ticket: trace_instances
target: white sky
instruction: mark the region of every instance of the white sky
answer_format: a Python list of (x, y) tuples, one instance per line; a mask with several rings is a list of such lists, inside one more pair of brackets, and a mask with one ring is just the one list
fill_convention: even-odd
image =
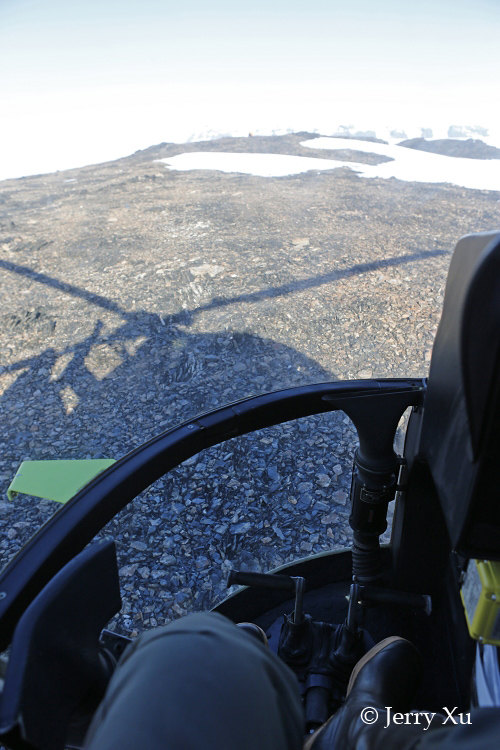
[(340, 149), (345, 148), (388, 156), (393, 160), (376, 165), (280, 154), (212, 152), (189, 152), (159, 160), (169, 168), (181, 171), (201, 169), (243, 173), (267, 177), (277, 177), (305, 172), (310, 170), (321, 171), (343, 167), (353, 169), (362, 177), (396, 178), (405, 181), (440, 183), (449, 183), (473, 189), (500, 191), (500, 160), (481, 160), (451, 157), (410, 149), (402, 146), (371, 143), (361, 140), (323, 137), (302, 142), (303, 146), (321, 149)]
[(312, 0), (307, 4), (293, 0), (254, 0), (250, 2), (185, 0), (181, 3), (163, 0), (0, 0), (0, 178), (67, 168), (115, 158), (163, 141), (182, 141), (208, 132), (238, 134), (305, 129), (332, 135), (340, 124), (375, 130), (405, 128), (410, 136), (418, 134), (421, 127), (429, 127), (442, 136), (450, 124), (487, 126), (493, 134), (500, 126), (500, 53), (500, 2), (496, 0), (377, 0)]

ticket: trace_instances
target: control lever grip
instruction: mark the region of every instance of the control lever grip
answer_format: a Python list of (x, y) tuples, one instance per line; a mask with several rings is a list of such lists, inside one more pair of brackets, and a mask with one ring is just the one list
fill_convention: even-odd
[(276, 574), (267, 574), (230, 570), (227, 583), (228, 587), (235, 584), (258, 588), (263, 588), (289, 591), (293, 593), (295, 590), (295, 579), (289, 576)]
[(299, 625), (304, 621), (303, 610), (303, 597), (305, 586), (305, 579), (299, 576), (294, 577), (278, 574), (266, 574), (231, 570), (228, 576), (227, 587), (236, 584), (259, 588), (289, 591), (295, 594), (295, 602), (293, 620), (294, 625)]

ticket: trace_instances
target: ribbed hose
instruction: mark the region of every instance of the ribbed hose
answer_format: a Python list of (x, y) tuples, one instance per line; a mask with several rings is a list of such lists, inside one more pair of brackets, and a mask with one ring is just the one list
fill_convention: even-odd
[(382, 565), (379, 538), (377, 535), (369, 535), (354, 531), (353, 534), (352, 559), (352, 571), (354, 575), (359, 583), (368, 583), (377, 581), (382, 576)]

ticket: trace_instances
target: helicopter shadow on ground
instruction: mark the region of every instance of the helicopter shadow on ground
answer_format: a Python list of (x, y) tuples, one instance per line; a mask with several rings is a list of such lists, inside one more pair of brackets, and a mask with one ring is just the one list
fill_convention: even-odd
[[(189, 328), (194, 312), (184, 311), (168, 320), (144, 311), (120, 313), (124, 320), (110, 332), (100, 319), (96, 321), (88, 335), (80, 341), (61, 347), (49, 346), (42, 353), (2, 368), (3, 373), (20, 374), (0, 397), (6, 424), (3, 431), (4, 457), (13, 452), (21, 457), (48, 458), (63, 452), (66, 457), (82, 456), (97, 457), (130, 449), (160, 431), (196, 414), (249, 395), (308, 382), (332, 380), (336, 377), (309, 358), (290, 348), (251, 333), (226, 330), (215, 333), (190, 333)], [(119, 312), (113, 304), (110, 311)]]
[[(332, 283), (341, 278), (446, 254), (435, 250), (379, 260), (229, 298), (214, 298), (208, 303), (164, 318), (146, 311), (129, 312), (112, 300), (20, 265), (0, 259), (0, 267), (14, 274), (35, 281), (42, 292), (53, 291), (82, 301), (81, 316), (90, 308), (98, 314), (88, 321), (88, 334), (77, 342), (57, 340), (57, 319), (52, 321), (44, 313), (25, 317), (3, 316), (4, 321), (26, 329), (25, 335), (39, 337), (41, 353), (3, 367), (1, 371), (16, 378), (0, 397), (4, 424), (1, 437), (3, 465), (0, 472), (5, 472), (5, 461), (21, 458), (96, 457), (121, 455), (158, 432), (196, 414), (252, 394), (308, 383), (335, 380), (336, 376), (305, 355), (287, 346), (248, 332), (222, 330), (216, 333), (201, 333), (190, 330), (197, 315), (234, 305), (256, 303)], [(111, 330), (98, 317), (99, 309), (119, 317)]]
[[(0, 446), (4, 492), (19, 462), (26, 459), (118, 457), (158, 433), (194, 415), (249, 395), (291, 386), (335, 380), (335, 375), (295, 349), (251, 333), (226, 330), (215, 333), (199, 333), (189, 329), (200, 307), (163, 319), (146, 311), (128, 312), (111, 300), (28, 269), (3, 262), (3, 267), (39, 282), (42, 288), (57, 290), (120, 317), (121, 321), (111, 330), (99, 319), (89, 322), (90, 333), (78, 342), (48, 346), (37, 356), (18, 361), (2, 371), (20, 374), (0, 397), (3, 425)], [(251, 569), (269, 569), (295, 557), (348, 543), (347, 503), (351, 464), (356, 438), (351, 422), (340, 412), (292, 422), (213, 447), (177, 468), (118, 515), (111, 525), (111, 534), (127, 539), (119, 561), (132, 598), (139, 597), (141, 610), (152, 606), (159, 589), (170, 598), (165, 606), (166, 620), (194, 607), (208, 607), (223, 591), (224, 565), (233, 564)], [(12, 506), (2, 503), (0, 557), (3, 565), (55, 509), (51, 502), (22, 498)], [(235, 298), (213, 300), (204, 310), (292, 293), (290, 285)], [(48, 319), (35, 317), (20, 321), (48, 343), (58, 334)], [(297, 283), (300, 289), (331, 282), (323, 276)], [(377, 267), (374, 263), (345, 271), (350, 275)], [(390, 265), (386, 259), (378, 267)]]

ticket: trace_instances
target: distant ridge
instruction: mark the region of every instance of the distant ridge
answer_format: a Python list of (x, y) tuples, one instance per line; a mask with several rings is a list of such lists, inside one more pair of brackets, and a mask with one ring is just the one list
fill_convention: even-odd
[(435, 153), (452, 157), (458, 157), (476, 159), (500, 159), (500, 149), (489, 145), (478, 139), (474, 139), (470, 138), (466, 140), (460, 139), (448, 139), (427, 140), (424, 138), (415, 138), (401, 141), (398, 145), (413, 149)]

